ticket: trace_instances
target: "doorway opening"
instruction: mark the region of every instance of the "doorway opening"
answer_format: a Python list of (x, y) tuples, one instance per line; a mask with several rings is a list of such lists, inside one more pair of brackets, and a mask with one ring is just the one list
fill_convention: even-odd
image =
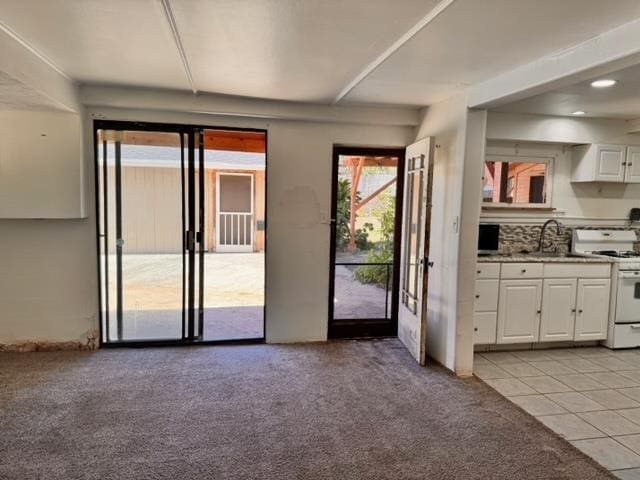
[(95, 121), (96, 165), (96, 201), (100, 286), (101, 344), (106, 345), (162, 343), (166, 344), (238, 341), (262, 341), (264, 337), (264, 312), (266, 228), (266, 132), (212, 128), (183, 125)]
[(404, 149), (341, 147), (334, 147), (333, 162), (331, 250), (329, 299), (329, 338), (379, 336), (393, 336), (397, 334), (399, 286), (400, 238), (402, 215)]

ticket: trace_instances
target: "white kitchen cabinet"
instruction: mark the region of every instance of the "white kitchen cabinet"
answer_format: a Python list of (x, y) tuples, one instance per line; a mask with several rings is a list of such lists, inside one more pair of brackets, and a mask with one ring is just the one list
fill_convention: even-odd
[(573, 160), (572, 182), (591, 182), (636, 183), (640, 182), (640, 171), (634, 159), (640, 159), (640, 148), (633, 146), (602, 144), (588, 144), (574, 147), (572, 153)]
[(496, 344), (497, 313), (495, 312), (474, 312), (474, 344)]
[(574, 339), (574, 335), (576, 314), (576, 305), (577, 279), (573, 278), (567, 279), (544, 279), (543, 283), (542, 304), (542, 310), (540, 326), (540, 335), (539, 339), (541, 342), (564, 341), (570, 341)]
[(609, 315), (609, 306), (611, 279), (579, 279), (577, 287), (577, 310), (575, 326), (574, 340), (579, 341), (606, 339)]
[(475, 312), (493, 312), (497, 311), (499, 290), (499, 280), (484, 279), (480, 279), (476, 281), (476, 291), (474, 309)]
[(625, 174), (625, 183), (640, 183), (640, 146), (628, 146), (627, 149), (626, 159)]
[(539, 338), (540, 321), (541, 313), (540, 309), (542, 294), (542, 279), (529, 279), (527, 280), (501, 280), (500, 285), (497, 328), (497, 343), (501, 344), (516, 343), (526, 343), (537, 342)]

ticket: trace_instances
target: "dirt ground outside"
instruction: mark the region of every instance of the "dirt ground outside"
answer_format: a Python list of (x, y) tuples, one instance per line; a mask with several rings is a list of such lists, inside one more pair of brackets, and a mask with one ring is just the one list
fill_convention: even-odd
[[(263, 322), (264, 314), (264, 253), (210, 253), (205, 255), (204, 309), (204, 340), (215, 340), (260, 338), (264, 336)], [(179, 338), (182, 334), (182, 304), (183, 300), (182, 281), (183, 269), (182, 254), (123, 254), (123, 293), (124, 297), (123, 334), (124, 339), (154, 339)], [(115, 256), (110, 257), (110, 297), (115, 299)], [(116, 328), (115, 315), (111, 315), (110, 338), (114, 339)]]
[[(221, 340), (259, 338), (264, 338), (264, 298), (265, 270), (263, 253), (207, 253), (205, 258), (204, 307), (204, 320), (203, 339), (208, 340)], [(182, 254), (123, 254), (124, 305), (123, 320), (123, 339), (130, 340), (159, 339), (176, 339), (182, 336), (183, 293), (182, 288)], [(335, 318), (385, 318), (385, 290), (377, 286), (361, 284), (354, 276), (352, 267), (336, 266), (335, 291)], [(115, 280), (116, 256), (110, 256), (110, 299), (116, 299)], [(117, 341), (116, 314), (113, 310), (110, 315), (109, 338)], [(111, 309), (115, 308), (115, 302), (110, 300)]]

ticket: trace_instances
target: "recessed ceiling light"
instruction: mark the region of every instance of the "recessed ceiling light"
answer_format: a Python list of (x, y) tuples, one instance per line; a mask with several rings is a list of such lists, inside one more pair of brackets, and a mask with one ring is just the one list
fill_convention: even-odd
[(617, 82), (616, 80), (610, 79), (602, 79), (600, 80), (592, 81), (591, 86), (597, 88), (605, 88), (610, 87), (616, 84)]
[(581, 116), (586, 114), (586, 112), (584, 111), (578, 110), (580, 111), (576, 111), (572, 112), (572, 115), (577, 116)]

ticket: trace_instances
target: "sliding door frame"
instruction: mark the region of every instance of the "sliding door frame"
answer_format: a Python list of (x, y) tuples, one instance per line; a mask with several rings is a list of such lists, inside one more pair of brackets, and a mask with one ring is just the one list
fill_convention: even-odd
[[(355, 147), (334, 145), (333, 151), (330, 244), (330, 270), (328, 304), (328, 338), (386, 337), (397, 335), (401, 254), (401, 239), (404, 180), (405, 147)], [(340, 156), (383, 156), (394, 157), (398, 158), (396, 178), (396, 203), (394, 223), (394, 251), (393, 272), (391, 278), (391, 295), (389, 319), (372, 319), (368, 318), (354, 319), (334, 319), (335, 276), (337, 247), (336, 238), (336, 228), (339, 164)]]
[[(100, 329), (99, 348), (167, 346), (183, 346), (229, 344), (257, 344), (265, 342), (266, 334), (267, 277), (265, 261), (264, 278), (263, 336), (259, 338), (218, 340), (202, 340), (204, 321), (204, 275), (205, 231), (204, 227), (205, 213), (205, 194), (204, 130), (263, 133), (265, 137), (265, 179), (268, 171), (268, 131), (263, 129), (202, 125), (106, 120), (94, 120), (93, 125), (94, 155), (94, 188), (98, 289), (98, 314)], [(109, 341), (109, 321), (103, 318), (103, 300), (107, 316), (109, 311), (109, 289), (105, 287), (103, 299), (103, 280), (108, 284), (109, 269), (105, 269), (105, 278), (102, 277), (103, 238), (108, 242), (108, 220), (107, 151), (106, 142), (102, 145), (103, 159), (102, 171), (103, 177), (103, 209), (100, 208), (100, 183), (99, 160), (100, 144), (98, 134), (99, 130), (131, 131), (173, 133), (179, 134), (182, 147), (186, 135), (188, 156), (187, 169), (193, 169), (187, 174), (188, 188), (188, 199), (184, 194), (185, 188), (184, 147), (181, 151), (182, 220), (183, 225), (182, 246), (183, 270), (182, 274), (183, 286), (182, 339), (122, 340), (122, 323), (118, 322), (118, 341)], [(198, 164), (199, 174), (197, 187), (200, 192), (197, 216), (195, 209), (195, 186), (196, 148), (198, 153)], [(195, 302), (195, 293), (196, 243), (198, 247), (199, 296), (197, 306)], [(117, 229), (121, 234), (121, 195), (116, 194), (116, 218)], [(117, 282), (117, 308), (122, 309), (122, 277)], [(266, 229), (268, 215), (265, 201), (265, 231), (264, 248), (266, 253), (268, 247)], [(116, 262), (121, 261), (121, 254), (116, 247)], [(189, 274), (187, 279), (185, 259), (189, 265)], [(116, 186), (121, 189), (121, 179), (117, 178)], [(117, 267), (117, 276), (121, 277), (122, 269)], [(100, 227), (100, 218), (104, 221), (103, 232)], [(185, 215), (185, 208), (188, 204), (188, 215)], [(265, 198), (268, 186), (265, 181)], [(116, 142), (118, 150), (121, 142)], [(120, 175), (116, 166), (116, 175)], [(196, 320), (198, 326), (196, 335)]]

